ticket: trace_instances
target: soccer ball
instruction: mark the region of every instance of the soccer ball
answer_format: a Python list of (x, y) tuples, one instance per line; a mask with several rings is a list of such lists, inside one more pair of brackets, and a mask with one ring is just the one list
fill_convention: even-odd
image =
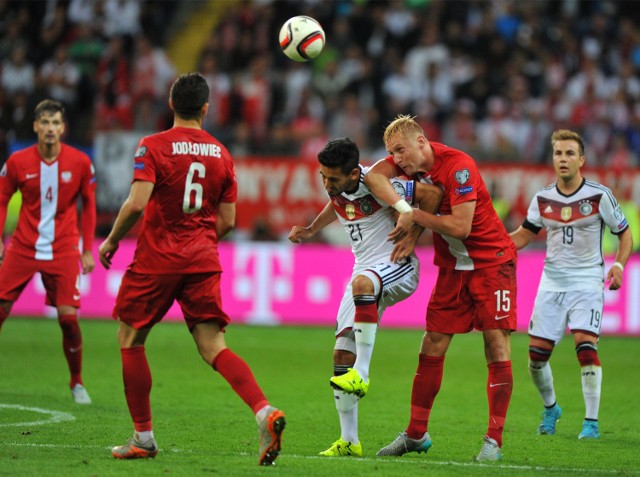
[(280, 47), (286, 56), (295, 61), (304, 62), (315, 58), (322, 52), (325, 42), (325, 34), (323, 29), (319, 23), (314, 19), (308, 16), (299, 15), (291, 18), (284, 23), (280, 31), (279, 36)]

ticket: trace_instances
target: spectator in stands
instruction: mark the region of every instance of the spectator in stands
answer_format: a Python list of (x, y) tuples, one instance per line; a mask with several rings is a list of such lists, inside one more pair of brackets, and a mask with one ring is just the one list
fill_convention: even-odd
[(170, 85), (176, 76), (175, 68), (162, 48), (154, 46), (146, 36), (140, 34), (135, 41), (135, 51), (132, 62), (131, 90), (133, 94), (133, 108), (137, 113), (135, 119), (135, 130), (152, 131), (162, 129), (160, 121), (168, 107), (165, 96)]
[(124, 43), (122, 37), (116, 36), (109, 40), (97, 67), (96, 130), (122, 129), (129, 130), (133, 128), (133, 118), (131, 90), (130, 65), (124, 49)]
[(54, 56), (43, 64), (39, 72), (39, 80), (47, 92), (48, 96), (64, 104), (67, 110), (75, 110), (77, 98), (77, 92), (81, 74), (79, 68), (69, 59), (68, 48), (65, 44), (60, 44), (56, 47)]
[(12, 50), (10, 58), (6, 59), (2, 64), (1, 85), (10, 96), (19, 91), (23, 91), (28, 94), (34, 91), (35, 83), (35, 71), (33, 65), (28, 61), (26, 47), (24, 46), (17, 46)]

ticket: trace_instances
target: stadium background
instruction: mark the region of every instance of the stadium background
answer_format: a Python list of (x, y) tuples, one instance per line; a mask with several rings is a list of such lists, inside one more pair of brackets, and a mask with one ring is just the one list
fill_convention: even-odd
[[(140, 1), (132, 0), (0, 1), (0, 163), (14, 150), (33, 143), (32, 112), (37, 101), (49, 96), (65, 102), (69, 115), (67, 142), (88, 151), (97, 168), (99, 217), (98, 236), (107, 233), (130, 184), (132, 155), (140, 136), (171, 126), (166, 100), (168, 87), (177, 74), (197, 69), (207, 77), (212, 92), (210, 113), (204, 127), (230, 147), (237, 164), (239, 184), (238, 229), (224, 244), (227, 307), (241, 321), (260, 323), (331, 323), (353, 260), (338, 229), (330, 228), (314, 245), (293, 247), (284, 240), (292, 224), (306, 224), (324, 204), (325, 196), (316, 172), (315, 155), (329, 137), (349, 136), (360, 144), (365, 164), (384, 156), (381, 137), (385, 124), (400, 112), (417, 115), (429, 138), (469, 151), (480, 163), (498, 211), (510, 231), (521, 222), (532, 193), (552, 179), (548, 139), (551, 131), (561, 127), (579, 130), (588, 145), (587, 175), (605, 183), (616, 192), (638, 238), (640, 130), (640, 35), (638, 10), (632, 1), (330, 1)], [(304, 65), (289, 61), (278, 49), (277, 34), (281, 24), (296, 13), (317, 17), (327, 33), (326, 51), (315, 61)], [(640, 334), (640, 302), (631, 292), (640, 282), (640, 263), (634, 255), (626, 273), (625, 291), (607, 295), (607, 332)], [(109, 276), (101, 269), (83, 281), (85, 316), (107, 316), (128, 255), (120, 252), (121, 268)], [(420, 326), (433, 276), (427, 233), (420, 253), (424, 273), (419, 295), (387, 312), (384, 325)], [(543, 241), (521, 255), (521, 296), (536, 288), (542, 257)], [(13, 309), (16, 314), (47, 314), (37, 279)], [(526, 323), (531, 303), (519, 300), (521, 322)], [(4, 232), (8, 236), (15, 221), (18, 198)], [(615, 245), (608, 236), (604, 247), (609, 254)]]

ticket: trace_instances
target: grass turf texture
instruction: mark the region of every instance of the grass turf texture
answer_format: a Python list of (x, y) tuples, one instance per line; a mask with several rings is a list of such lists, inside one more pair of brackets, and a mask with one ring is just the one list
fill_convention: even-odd
[[(85, 384), (94, 402), (88, 406), (73, 404), (68, 387), (68, 373), (60, 345), (61, 335), (56, 320), (9, 318), (0, 335), (0, 476), (221, 475), (335, 476), (410, 475), (422, 472), (430, 476), (467, 475), (640, 475), (640, 412), (637, 405), (640, 383), (636, 377), (640, 351), (638, 339), (603, 337), (599, 351), (604, 368), (604, 388), (600, 414), (601, 440), (584, 442), (577, 439), (584, 413), (577, 360), (569, 336), (558, 346), (552, 360), (556, 389), (564, 413), (554, 436), (536, 436), (542, 405), (527, 375), (527, 337), (520, 332), (513, 337), (514, 392), (507, 420), (502, 463), (480, 464), (471, 462), (481, 446), (487, 420), (486, 375), (481, 336), (477, 333), (455, 337), (446, 359), (443, 385), (434, 405), (429, 430), (435, 444), (427, 455), (409, 454), (400, 458), (377, 458), (374, 453), (406, 427), (409, 414), (409, 398), (421, 334), (419, 330), (380, 330), (372, 364), (372, 384), (368, 396), (360, 402), (360, 436), (364, 449), (364, 458), (325, 458), (316, 456), (339, 437), (339, 426), (329, 382), (332, 369), (333, 330), (326, 328), (230, 326), (226, 335), (227, 344), (248, 362), (271, 402), (286, 411), (288, 422), (283, 441), (283, 451), (274, 469), (257, 467), (258, 432), (252, 413), (219, 375), (202, 361), (184, 324), (162, 323), (153, 330), (147, 342), (147, 355), (153, 375), (152, 403), (154, 430), (161, 450), (155, 460), (117, 461), (110, 456), (110, 447), (124, 443), (133, 431), (123, 392), (115, 322), (83, 320)], [(72, 414), (76, 420), (34, 425), (25, 422), (49, 419), (47, 415), (6, 405), (53, 410)]]

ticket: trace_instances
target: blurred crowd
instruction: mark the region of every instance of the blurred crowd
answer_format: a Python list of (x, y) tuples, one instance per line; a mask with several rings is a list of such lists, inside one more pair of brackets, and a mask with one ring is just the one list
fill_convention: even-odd
[[(468, 151), (481, 161), (539, 164), (548, 158), (550, 131), (563, 126), (578, 130), (587, 140), (591, 165), (623, 169), (636, 166), (640, 153), (640, 11), (633, 1), (585, 1), (569, 0), (505, 1), (392, 0), (388, 1), (269, 1), (239, 2), (210, 34), (198, 68), (211, 79), (215, 101), (207, 126), (243, 154), (288, 154), (312, 158), (328, 137), (351, 136), (371, 158), (381, 157), (381, 131), (398, 112), (417, 115), (429, 137)], [(328, 36), (325, 51), (310, 64), (297, 64), (280, 53), (276, 40), (280, 26), (288, 17), (302, 13), (318, 18)]]
[(0, 0), (0, 163), (5, 160), (9, 143), (36, 140), (32, 128), (34, 106), (43, 98), (53, 98), (65, 104), (69, 124), (67, 141), (82, 146), (91, 146), (96, 130), (125, 129), (153, 130), (165, 127), (169, 114), (165, 108), (168, 87), (177, 74), (163, 48), (167, 41), (169, 20), (178, 6), (178, 2), (129, 0), (48, 0), (34, 1)]
[[(381, 134), (385, 125), (399, 113), (416, 114), (430, 139), (454, 145), (473, 154), (480, 161), (538, 164), (547, 160), (549, 132), (561, 126), (578, 130), (588, 143), (591, 165), (621, 170), (637, 166), (640, 155), (640, 11), (633, 1), (533, 0), (528, 2), (509, 0), (334, 0), (229, 0), (213, 30), (209, 32), (195, 68), (211, 82), (211, 108), (204, 127), (227, 144), (236, 156), (292, 156), (312, 159), (329, 137), (350, 136), (361, 146), (365, 160), (382, 157)], [(32, 139), (32, 107), (45, 96), (61, 100), (69, 109), (70, 142), (91, 146), (96, 131), (120, 129), (150, 132), (168, 127), (167, 89), (178, 72), (166, 53), (172, 29), (184, 8), (194, 9), (198, 2), (151, 0), (76, 0), (0, 1), (0, 160), (6, 157), (7, 143)], [(296, 63), (283, 56), (277, 41), (281, 23), (295, 14), (306, 14), (320, 20), (328, 40), (322, 55), (311, 63)]]
[[(209, 80), (212, 104), (203, 126), (227, 145), (236, 158), (274, 156), (312, 160), (330, 137), (349, 136), (359, 144), (365, 164), (385, 156), (381, 138), (385, 126), (399, 113), (416, 115), (429, 139), (446, 143), (471, 153), (478, 161), (514, 164), (549, 164), (551, 131), (560, 127), (578, 130), (586, 140), (588, 164), (619, 172), (640, 166), (640, 12), (635, 1), (591, 0), (247, 0), (0, 0), (0, 165), (5, 161), (11, 148), (35, 141), (32, 125), (34, 106), (47, 96), (64, 102), (68, 113), (68, 142), (91, 150), (97, 132), (119, 130), (148, 134), (170, 127), (171, 116), (167, 103), (168, 87), (180, 72), (167, 53), (176, 33), (189, 26), (188, 16), (218, 11), (212, 30), (202, 30), (193, 65), (181, 69), (198, 70)], [(307, 64), (291, 61), (279, 50), (278, 35), (282, 23), (298, 13), (313, 16), (322, 24), (328, 40), (322, 55)], [(250, 235), (257, 240), (278, 239), (267, 219), (257, 222)], [(504, 220), (508, 223), (513, 204), (504, 203)], [(104, 211), (102, 222), (110, 225), (113, 211)], [(199, 10), (208, 5), (221, 6), (225, 8)], [(500, 208), (501, 198), (496, 194), (496, 206)]]

